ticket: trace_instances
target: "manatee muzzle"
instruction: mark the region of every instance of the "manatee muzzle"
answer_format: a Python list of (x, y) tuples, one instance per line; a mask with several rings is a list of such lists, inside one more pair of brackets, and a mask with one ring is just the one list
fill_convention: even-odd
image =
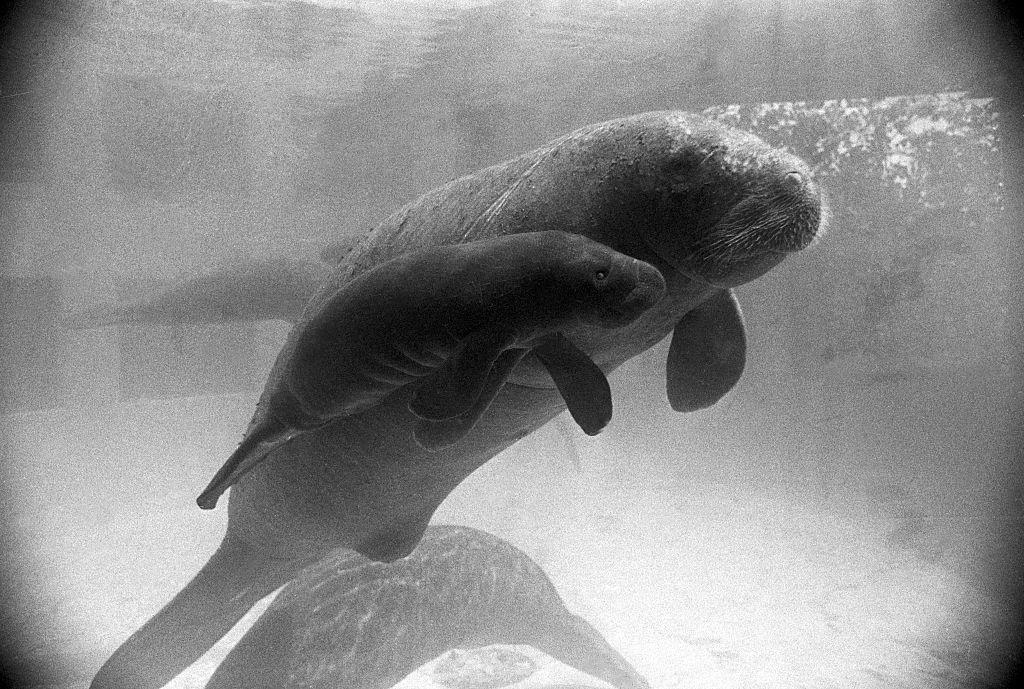
[(783, 184), (748, 196), (737, 203), (698, 240), (690, 244), (688, 253), (671, 262), (683, 273), (722, 287), (730, 287), (742, 284), (762, 275), (780, 262), (788, 255), (806, 249), (822, 233), (828, 211), (825, 200), (819, 189), (807, 178), (791, 171), (783, 180)]

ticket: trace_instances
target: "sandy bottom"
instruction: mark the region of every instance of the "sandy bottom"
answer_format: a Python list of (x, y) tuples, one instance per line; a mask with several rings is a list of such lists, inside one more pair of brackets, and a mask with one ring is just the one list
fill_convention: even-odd
[[(545, 568), (571, 609), (587, 618), (658, 689), (914, 687), (929, 688), (984, 686), (1020, 633), (1013, 617), (962, 564), (972, 557), (970, 546), (941, 539), (929, 550), (927, 529), (908, 541), (900, 529), (923, 530), (855, 502), (841, 506), (736, 485), (661, 481), (637, 471), (623, 473), (621, 452), (599, 439), (575, 438), (581, 466), (570, 463), (566, 441), (553, 424), (480, 469), (442, 507), (434, 521), (472, 525), (513, 541)], [(8, 530), (4, 566), (14, 598), (7, 613), (19, 634), (5, 637), (5, 651), (39, 671), (39, 686), (84, 687), (111, 651), (181, 587), (216, 548), (224, 529), (227, 511), (201, 512), (192, 499), (237, 441), (253, 402), (246, 395), (154, 401), (85, 410), (45, 412), (5, 417), (2, 436), (8, 452), (4, 522)], [(169, 685), (179, 689), (202, 687), (212, 670), (267, 604), (265, 600), (196, 665)], [(516, 687), (601, 683), (535, 653), (540, 669)], [(436, 687), (428, 665), (401, 682), (403, 689)]]

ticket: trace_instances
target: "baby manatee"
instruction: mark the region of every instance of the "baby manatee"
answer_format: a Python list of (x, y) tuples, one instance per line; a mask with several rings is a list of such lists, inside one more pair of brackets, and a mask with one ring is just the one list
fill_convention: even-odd
[(589, 436), (597, 433), (610, 421), (612, 404), (607, 380), (601, 369), (560, 331), (581, 324), (611, 329), (628, 325), (665, 295), (664, 277), (652, 266), (581, 235), (544, 231), (422, 249), (398, 256), (355, 278), (302, 318), (293, 344), (278, 355), (285, 374), (270, 379), (245, 438), (196, 501), (204, 509), (214, 508), (219, 495), (277, 447), (299, 435), (340, 418), (361, 413), (408, 385), (416, 388), (407, 406), (419, 419), (414, 438), (424, 449), (435, 450), (456, 443), (471, 430), (519, 363), (532, 352), (549, 373), (577, 423)]

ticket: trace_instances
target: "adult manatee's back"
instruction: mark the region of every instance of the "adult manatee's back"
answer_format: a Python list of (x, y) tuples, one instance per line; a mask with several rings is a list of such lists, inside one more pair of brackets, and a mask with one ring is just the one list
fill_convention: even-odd
[[(683, 272), (721, 286), (733, 286), (757, 277), (782, 259), (768, 260), (765, 254), (802, 250), (816, 234), (821, 216), (821, 194), (806, 165), (796, 157), (771, 148), (755, 136), (685, 112), (654, 112), (587, 126), (512, 160), (486, 168), (427, 193), (390, 215), (343, 258), (341, 280), (349, 268), (358, 272), (411, 249), (438, 244), (457, 243), (506, 234), (552, 229), (583, 234), (617, 248), (646, 247)], [(739, 229), (744, 220), (755, 222), (743, 236), (750, 242), (743, 255), (711, 255), (709, 243)], [(702, 237), (712, 225), (729, 220), (720, 232)], [(695, 242), (705, 250), (697, 256), (689, 255)], [(751, 261), (759, 253), (765, 261)]]
[[(350, 252), (305, 308), (312, 315), (355, 274), (414, 248), (538, 230), (575, 231), (656, 266), (666, 278), (667, 296), (626, 327), (608, 330), (582, 324), (566, 329), (565, 336), (607, 372), (673, 333), (666, 370), (669, 401), (676, 410), (693, 410), (712, 404), (735, 384), (745, 364), (743, 320), (729, 288), (760, 276), (791, 253), (807, 246), (818, 233), (824, 213), (820, 193), (805, 163), (748, 135), (687, 114), (668, 112), (645, 114), (584, 128), (523, 156), (456, 181), (414, 201), (383, 222)], [(230, 489), (228, 532), (220, 548), (189, 585), (116, 651), (94, 680), (93, 687), (159, 687), (195, 660), (229, 629), (255, 602), (292, 577), (301, 566), (340, 546), (372, 551), (385, 543), (411, 549), (441, 501), (470, 473), (509, 445), (546, 423), (566, 407), (541, 363), (528, 357), (522, 361), (472, 431), (456, 444), (429, 454), (412, 440), (416, 417), (407, 409), (411, 391), (403, 388), (365, 412), (339, 420), (280, 447)]]

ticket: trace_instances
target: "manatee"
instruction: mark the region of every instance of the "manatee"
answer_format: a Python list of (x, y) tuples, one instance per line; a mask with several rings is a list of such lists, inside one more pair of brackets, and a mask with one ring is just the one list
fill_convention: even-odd
[(555, 587), (538, 565), (514, 545), (484, 532), (467, 527), (432, 525), (411, 555), (390, 564), (375, 562), (345, 549), (336, 550), (303, 571), (283, 589), (216, 670), (205, 689), (248, 689), (252, 687), (345, 687), (349, 689), (388, 689), (425, 663), (452, 649), (477, 648), (494, 644), (530, 645), (559, 661), (621, 689), (646, 689), (649, 685), (590, 623), (567, 609)]
[(246, 261), (181, 281), (152, 295), (124, 302), (96, 304), (69, 314), (62, 319), (65, 327), (72, 329), (90, 329), (119, 325), (172, 325), (214, 323), (277, 319), (292, 322), (297, 321), (305, 305), (330, 273), (333, 266), (341, 262), (358, 241), (356, 236), (349, 234), (333, 238), (318, 254), (318, 261), (280, 257)]
[[(325, 280), (306, 308), (316, 312), (344, 285), (376, 266), (409, 251), (529, 232), (556, 230), (580, 234), (656, 267), (666, 279), (666, 296), (626, 327), (611, 329), (580, 323), (562, 334), (606, 373), (672, 335), (665, 379), (673, 408), (686, 412), (712, 405), (737, 382), (747, 357), (742, 318), (731, 288), (756, 279), (819, 236), (828, 207), (809, 167), (797, 157), (769, 146), (754, 135), (682, 112), (655, 112), (589, 125), (528, 153), (457, 180), (413, 200), (370, 231)], [(278, 447), (230, 489), (227, 532), (219, 549), (180, 592), (116, 650), (93, 679), (93, 689), (160, 687), (194, 662), (254, 604), (292, 578), (303, 567), (339, 547), (401, 554), (410, 551), (440, 502), (471, 472), (563, 411), (565, 404), (548, 372), (535, 354), (524, 356), (471, 431), (458, 443), (430, 453), (413, 439), (420, 420), (409, 408), (413, 389), (408, 385), (362, 413), (343, 417)], [(270, 377), (283, 375), (277, 365)], [(723, 327), (701, 328), (724, 321)]]
[(431, 451), (455, 443), (471, 430), (522, 358), (532, 351), (544, 365), (581, 428), (590, 436), (597, 433), (610, 421), (612, 406), (609, 384), (603, 372), (560, 332), (581, 323), (606, 328), (626, 326), (665, 295), (664, 277), (650, 265), (610, 249), (581, 235), (547, 230), (417, 250), (387, 261), (346, 283), (320, 307), (305, 314), (292, 337), (295, 345), (284, 349), (278, 367), (283, 374), (270, 379), (246, 437), (196, 501), (202, 508), (212, 508), (222, 492), (278, 446), (336, 419), (366, 411), (403, 386), (419, 382), (408, 407), (422, 420), (413, 433), (419, 445)]
[(331, 265), (314, 261), (281, 258), (242, 262), (238, 265), (180, 282), (155, 294), (126, 302), (98, 304), (70, 314), (63, 319), (65, 327), (76, 329), (86, 329), (120, 325), (176, 325), (190, 323), (218, 323), (268, 319), (295, 320), (318, 287), (331, 273)]

